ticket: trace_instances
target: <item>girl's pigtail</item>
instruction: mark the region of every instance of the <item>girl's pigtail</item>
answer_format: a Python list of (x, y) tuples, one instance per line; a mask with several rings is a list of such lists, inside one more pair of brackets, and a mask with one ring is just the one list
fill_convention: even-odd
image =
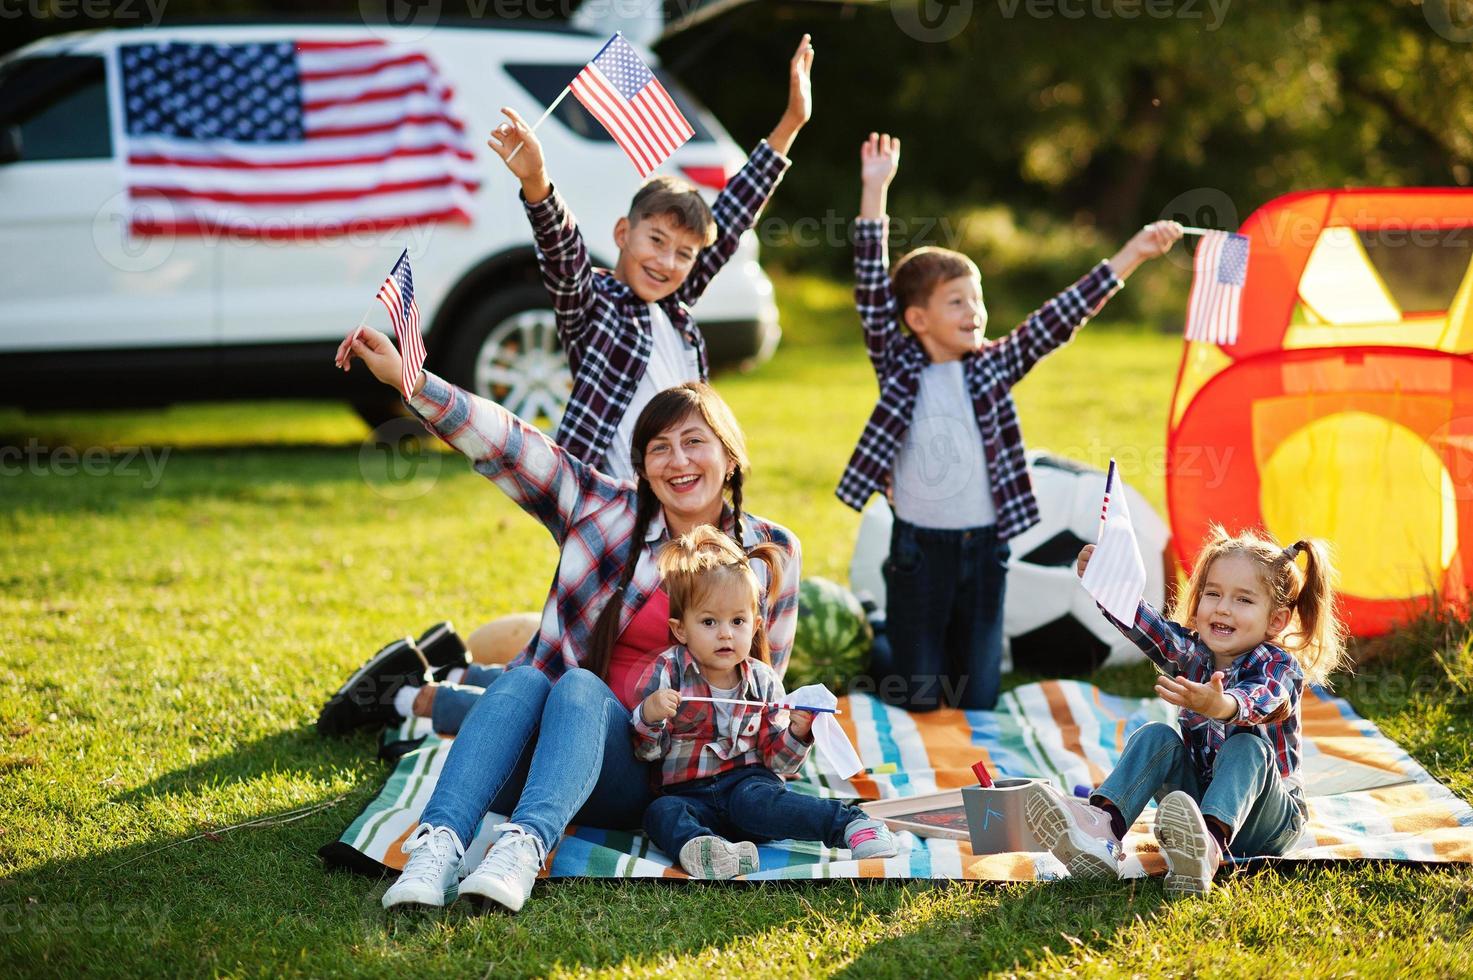
[[(1292, 604), (1294, 635), (1297, 641), (1294, 653), (1311, 683), (1328, 684), (1330, 675), (1341, 666), (1345, 653), (1345, 630), (1336, 613), (1334, 587), (1335, 572), (1325, 543), (1314, 539), (1299, 541), (1285, 551), (1285, 557), (1292, 563), (1291, 552), (1302, 552), (1306, 557), (1306, 567), (1297, 597)], [(1297, 567), (1289, 571), (1297, 577)]]

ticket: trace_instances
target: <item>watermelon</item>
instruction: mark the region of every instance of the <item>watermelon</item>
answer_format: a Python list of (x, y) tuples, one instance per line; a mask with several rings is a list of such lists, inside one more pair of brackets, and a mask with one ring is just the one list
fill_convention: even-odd
[(787, 691), (811, 683), (823, 683), (836, 693), (845, 693), (850, 681), (867, 670), (873, 633), (859, 600), (844, 586), (824, 578), (812, 577), (801, 580), (799, 592), (799, 613), (791, 656), (784, 681)]

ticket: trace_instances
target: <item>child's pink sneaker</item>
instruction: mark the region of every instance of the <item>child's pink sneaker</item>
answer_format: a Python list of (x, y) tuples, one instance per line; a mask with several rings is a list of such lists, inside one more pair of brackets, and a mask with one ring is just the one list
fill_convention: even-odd
[(1208, 829), (1196, 800), (1184, 791), (1175, 791), (1163, 798), (1156, 813), (1154, 831), (1168, 868), (1163, 888), (1168, 896), (1203, 895), (1211, 890), (1213, 878), (1223, 859), (1221, 848)]
[(1109, 815), (1100, 808), (1062, 793), (1047, 784), (1038, 784), (1032, 791), (1024, 806), (1025, 821), (1033, 834), (1068, 870), (1073, 877), (1090, 880), (1117, 879), (1124, 851), (1111, 826)]
[(854, 859), (882, 858), (895, 857), (898, 853), (898, 845), (893, 834), (887, 826), (879, 819), (868, 818), (854, 820), (847, 824), (845, 830), (845, 845), (851, 852)]

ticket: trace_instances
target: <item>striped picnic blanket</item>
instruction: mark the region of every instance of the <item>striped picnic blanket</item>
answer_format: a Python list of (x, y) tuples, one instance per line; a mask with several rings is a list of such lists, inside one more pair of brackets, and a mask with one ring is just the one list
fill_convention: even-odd
[[(1117, 697), (1079, 681), (1046, 681), (1013, 689), (992, 712), (949, 710), (913, 715), (861, 694), (840, 699), (841, 723), (869, 771), (847, 782), (824, 773), (814, 752), (791, 789), (815, 795), (860, 799), (882, 799), (935, 792), (975, 784), (970, 765), (984, 758), (992, 771), (1007, 775), (1044, 777), (1062, 787), (1098, 786), (1118, 758), (1130, 734), (1150, 720), (1171, 721), (1171, 709), (1160, 700)], [(1307, 690), (1303, 704), (1304, 766), (1311, 821), (1289, 860), (1379, 859), (1405, 862), (1473, 862), (1473, 807), (1449, 791), (1344, 701), (1319, 690)], [(900, 834), (901, 854), (894, 859), (857, 861), (817, 843), (789, 841), (760, 845), (760, 879), (849, 878), (1031, 880), (1065, 873), (1052, 855), (1024, 853), (974, 856), (968, 842)], [(448, 750), (449, 740), (430, 736), (400, 758), (384, 787), (339, 837), (319, 852), (327, 863), (377, 875), (403, 866), (400, 848), (428, 799)], [(640, 834), (571, 826), (543, 874), (548, 877), (682, 878), (686, 876)], [(1127, 875), (1160, 874), (1165, 870), (1150, 831), (1153, 811), (1148, 810), (1127, 835)], [(466, 854), (471, 867), (489, 846), (490, 828), (504, 818), (489, 814)], [(386, 740), (414, 739), (428, 734), (422, 720), (387, 734)]]

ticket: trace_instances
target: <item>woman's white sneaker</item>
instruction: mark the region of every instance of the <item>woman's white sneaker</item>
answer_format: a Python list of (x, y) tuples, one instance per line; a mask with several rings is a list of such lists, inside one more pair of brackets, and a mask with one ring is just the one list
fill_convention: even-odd
[(519, 911), (529, 896), (536, 878), (545, 858), (545, 850), (541, 841), (518, 824), (502, 824), (492, 829), (502, 832), (478, 867), (460, 883), (459, 894), (483, 905), (488, 901), (495, 902), (514, 912)]
[(420, 824), (400, 848), (410, 856), (399, 877), (381, 898), (384, 909), (407, 907), (444, 907), (446, 890), (458, 879), (464, 850), (456, 834), (448, 828)]
[(1221, 849), (1207, 828), (1205, 820), (1195, 799), (1183, 791), (1174, 791), (1162, 799), (1156, 814), (1154, 831), (1167, 865), (1164, 889), (1168, 896), (1202, 895), (1210, 891), (1214, 875), (1223, 861)]

